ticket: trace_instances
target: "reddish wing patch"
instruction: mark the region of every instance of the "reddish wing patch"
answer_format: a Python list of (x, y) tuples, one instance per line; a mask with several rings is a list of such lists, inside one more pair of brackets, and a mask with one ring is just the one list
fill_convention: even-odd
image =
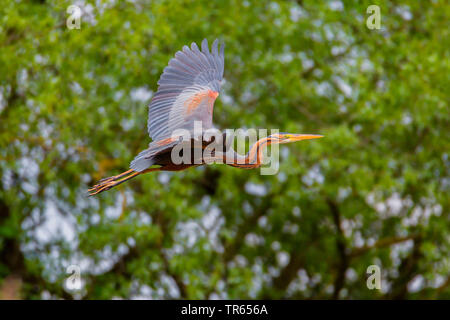
[(206, 99), (209, 108), (208, 112), (212, 113), (214, 102), (219, 94), (218, 92), (211, 90), (206, 90), (208, 91), (203, 91), (196, 94), (185, 102), (185, 105), (187, 109), (187, 114), (191, 114), (202, 102)]
[(175, 141), (177, 139), (171, 138), (167, 138), (156, 142), (158, 146), (162, 146), (170, 143)]
[(208, 96), (214, 100), (218, 97), (219, 93), (217, 92), (212, 90), (208, 90)]

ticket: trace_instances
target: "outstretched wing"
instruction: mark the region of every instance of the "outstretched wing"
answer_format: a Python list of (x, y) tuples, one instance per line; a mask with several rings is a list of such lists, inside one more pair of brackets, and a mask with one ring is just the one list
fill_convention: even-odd
[(184, 46), (182, 51), (178, 51), (163, 72), (158, 83), (159, 87), (149, 106), (148, 129), (149, 134), (153, 141), (168, 141), (174, 130), (179, 129), (194, 130), (194, 121), (201, 121), (203, 131), (212, 127), (212, 118), (214, 101), (218, 96), (224, 69), (224, 45), (222, 44), (219, 52), (217, 38), (213, 43), (210, 53), (208, 43), (205, 38), (201, 45), (201, 52), (195, 43), (191, 43), (191, 48)]

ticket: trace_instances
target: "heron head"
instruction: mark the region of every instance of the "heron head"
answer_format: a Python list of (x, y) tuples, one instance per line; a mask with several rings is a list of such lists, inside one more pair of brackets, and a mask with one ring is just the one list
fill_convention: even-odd
[(315, 139), (324, 137), (322, 136), (324, 135), (303, 134), (282, 133), (277, 133), (269, 136), (270, 142), (273, 144), (281, 144), (294, 142), (304, 140)]

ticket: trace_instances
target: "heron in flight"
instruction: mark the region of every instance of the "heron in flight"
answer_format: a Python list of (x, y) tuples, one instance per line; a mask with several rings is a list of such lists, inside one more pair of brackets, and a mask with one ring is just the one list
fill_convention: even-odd
[[(103, 179), (97, 184), (88, 190), (91, 196), (110, 189), (141, 174), (156, 171), (180, 171), (188, 168), (210, 163), (206, 159), (177, 164), (172, 159), (172, 151), (179, 144), (184, 142), (173, 136), (173, 132), (182, 129), (193, 132), (195, 122), (200, 121), (204, 130), (213, 128), (212, 121), (214, 103), (220, 92), (220, 84), (223, 77), (224, 67), (224, 44), (219, 45), (217, 38), (213, 43), (210, 52), (207, 40), (205, 38), (201, 44), (201, 49), (193, 42), (190, 47), (184, 46), (182, 50), (177, 52), (163, 72), (158, 82), (158, 89), (149, 106), (148, 123), (148, 132), (152, 140), (148, 148), (137, 155), (130, 165), (130, 169), (118, 175)], [(287, 143), (310, 139), (322, 138), (322, 135), (302, 134), (276, 133), (260, 139), (250, 147), (249, 151), (245, 156), (238, 154), (227, 145), (227, 152), (214, 154), (216, 159), (221, 158), (225, 164), (235, 167), (249, 169), (260, 167), (263, 162), (262, 155), (263, 149), (269, 145)], [(204, 139), (200, 136), (202, 150), (210, 143), (212, 139)], [(222, 144), (226, 141), (226, 134), (224, 134)]]

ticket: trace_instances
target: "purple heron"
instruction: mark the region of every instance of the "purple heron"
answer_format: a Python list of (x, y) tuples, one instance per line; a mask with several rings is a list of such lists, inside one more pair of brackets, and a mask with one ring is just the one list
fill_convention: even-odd
[[(192, 132), (194, 131), (194, 122), (200, 121), (205, 130), (213, 128), (212, 119), (214, 103), (219, 94), (224, 70), (224, 44), (219, 45), (217, 38), (213, 43), (210, 52), (207, 40), (203, 39), (200, 50), (196, 43), (192, 43), (190, 48), (186, 45), (169, 62), (158, 82), (158, 89), (149, 106), (148, 123), (148, 132), (152, 140), (148, 148), (137, 155), (130, 165), (130, 169), (118, 175), (103, 179), (97, 184), (88, 190), (89, 195), (94, 195), (110, 189), (141, 174), (156, 171), (178, 171), (209, 163), (205, 161), (176, 164), (172, 159), (172, 151), (182, 140), (174, 138), (172, 134), (175, 130), (182, 129)], [(248, 169), (261, 167), (262, 161), (262, 150), (270, 144), (278, 144), (318, 138), (322, 135), (278, 133), (260, 139), (250, 147), (249, 152), (244, 156), (232, 151), (224, 153), (218, 156), (223, 158), (223, 163), (236, 167)], [(212, 140), (201, 138), (201, 147), (205, 148)], [(223, 134), (223, 144), (226, 140), (226, 134)]]

